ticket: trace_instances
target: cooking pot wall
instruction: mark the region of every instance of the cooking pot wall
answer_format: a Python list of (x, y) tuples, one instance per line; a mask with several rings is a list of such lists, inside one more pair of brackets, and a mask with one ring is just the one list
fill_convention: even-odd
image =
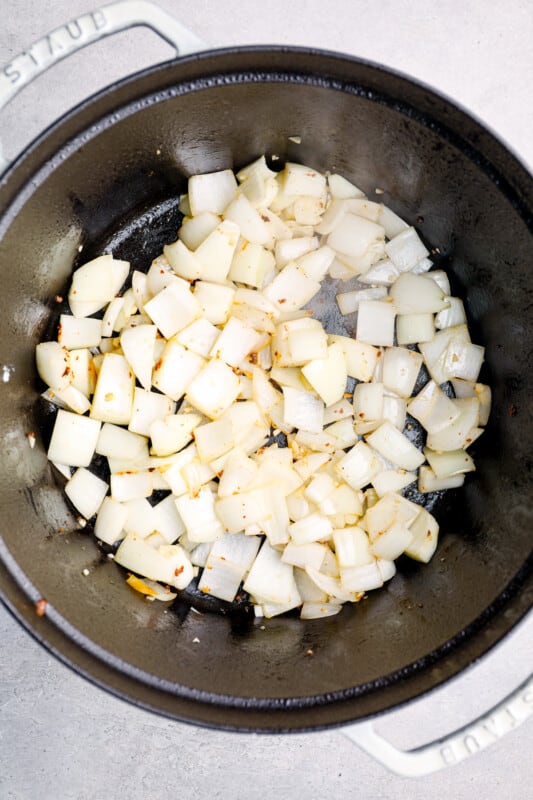
[[(3, 530), (11, 552), (41, 594), (85, 637), (122, 661), (166, 681), (218, 695), (258, 698), (322, 695), (374, 683), (433, 652), (482, 615), (521, 569), (529, 551), (531, 463), (531, 304), (530, 233), (518, 207), (476, 152), (462, 152), (459, 140), (392, 103), (322, 82), (283, 78), (268, 83), (254, 79), (191, 87), (122, 109), (75, 139), (27, 187), (24, 204), (10, 213), (0, 252), (3, 273), (2, 358), (10, 370), (10, 380), (1, 387)], [(440, 250), (435, 259), (449, 270), (454, 290), (465, 298), (475, 340), (488, 347), (484, 376), (494, 388), (494, 412), (486, 435), (472, 449), (479, 473), (468, 477), (466, 491), (450, 495), (437, 507), (443, 533), (439, 550), (430, 566), (402, 563), (394, 580), (359, 604), (326, 621), (259, 620), (244, 632), (223, 616), (190, 614), (185, 617), (139, 598), (124, 583), (124, 574), (101, 554), (63, 501), (62, 482), (47, 465), (43, 450), (51, 421), (36, 412), (33, 349), (58, 311), (54, 295), (63, 293), (74, 259), (79, 264), (115, 226), (183, 191), (189, 174), (242, 165), (264, 152), (344, 174), (372, 196), (376, 188), (385, 190), (381, 198), (417, 226), (428, 244)], [(140, 237), (137, 267), (144, 268), (164, 242), (152, 240), (148, 214)], [(40, 426), (45, 440), (30, 450), (25, 434)], [(301, 145), (288, 139), (301, 136)]]

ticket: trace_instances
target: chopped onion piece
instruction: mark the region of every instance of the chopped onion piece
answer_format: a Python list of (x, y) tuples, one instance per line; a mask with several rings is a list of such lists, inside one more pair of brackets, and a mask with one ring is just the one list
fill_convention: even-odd
[[(435, 334), (435, 319), (433, 314), (429, 313), (419, 313), (415, 314), (406, 314), (398, 315), (396, 319), (396, 328), (398, 345), (411, 344), (431, 341)], [(437, 317), (446, 312), (446, 309), (438, 313)], [(443, 327), (438, 324), (437, 327)]]
[(397, 524), (409, 527), (413, 521), (420, 512), (420, 507), (398, 494), (394, 493), (389, 493), (378, 499), (372, 506), (368, 508), (364, 520), (365, 526), (371, 542), (374, 542), (384, 531), (388, 530)]
[(252, 460), (240, 449), (234, 448), (225, 464), (218, 486), (218, 497), (220, 498), (238, 494), (246, 489), (250, 484), (257, 474), (258, 470), (256, 463)]
[(334, 259), (335, 255), (334, 251), (326, 244), (296, 259), (298, 264), (307, 276), (309, 278), (316, 281), (322, 280), (328, 272), (330, 266)]
[(148, 455), (148, 450), (147, 441), (144, 437), (131, 432), (119, 426), (109, 423), (104, 423), (101, 427), (95, 449), (97, 453), (104, 456), (118, 458), (132, 461)]
[(307, 166), (297, 163), (287, 162), (281, 176), (282, 191), (289, 196), (297, 196), (301, 195), (321, 198), (325, 194), (326, 188), (326, 178), (322, 174)]
[(420, 452), (404, 434), (396, 429), (389, 421), (385, 421), (376, 431), (367, 436), (367, 443), (385, 458), (400, 468), (408, 470), (412, 470), (417, 468), (424, 463), (424, 457)]
[(72, 372), (72, 385), (89, 398), (94, 391), (96, 380), (95, 370), (93, 365), (91, 352), (87, 347), (80, 349), (75, 349), (70, 351), (70, 365)]
[(72, 282), (68, 297), (70, 307), (74, 316), (78, 318), (88, 317), (101, 309), (115, 297), (125, 281), (129, 271), (129, 262), (116, 260), (110, 255), (104, 255), (94, 259), (80, 267), (73, 273)]
[(384, 386), (391, 391), (400, 396), (406, 398), (412, 394), (423, 360), (421, 354), (409, 349), (400, 347), (391, 347), (384, 352), (383, 363), (383, 373), (382, 378)]
[(358, 280), (362, 283), (374, 286), (391, 286), (398, 277), (400, 273), (396, 266), (389, 259), (378, 261), (365, 272), (358, 276)]
[(128, 427), (131, 432), (143, 435), (148, 437), (150, 434), (150, 427), (155, 420), (162, 420), (175, 411), (175, 403), (164, 395), (149, 391), (136, 387), (134, 391), (133, 405), (130, 422)]
[(242, 237), (255, 244), (262, 245), (268, 245), (272, 239), (268, 228), (255, 207), (254, 207), (245, 194), (240, 194), (230, 203), (224, 211), (224, 219), (229, 220), (238, 226)]
[(240, 388), (239, 380), (230, 367), (219, 359), (213, 359), (207, 363), (189, 385), (186, 397), (189, 403), (210, 418), (215, 419), (222, 415), (232, 404), (238, 396)]
[(66, 388), (73, 381), (73, 372), (71, 366), (71, 356), (67, 348), (62, 346), (57, 342), (51, 341), (38, 344), (36, 348), (36, 363), (38, 372), (43, 381), (53, 390), (58, 391)]
[(361, 528), (357, 526), (352, 526), (333, 531), (333, 540), (335, 548), (335, 553), (338, 564), (341, 569), (349, 567), (358, 567), (373, 563), (375, 559), (370, 549), (370, 544), (366, 532)]
[(216, 340), (210, 353), (211, 358), (217, 358), (234, 367), (238, 367), (245, 357), (258, 345), (259, 335), (256, 331), (248, 327), (235, 317), (230, 316), (222, 331)]
[(394, 561), (390, 561), (385, 559), (377, 558), (376, 563), (381, 575), (383, 582), (385, 582), (393, 578), (396, 573), (396, 566)]
[(460, 474), (444, 478), (437, 478), (431, 468), (426, 466), (422, 466), (419, 471), (418, 484), (418, 491), (422, 493), (428, 493), (441, 490), (446, 490), (460, 487), (464, 484), (465, 474)]
[(153, 483), (152, 474), (148, 470), (144, 471), (135, 471), (130, 471), (118, 472), (111, 475), (111, 496), (116, 500), (122, 502), (148, 497), (152, 494), (153, 488)]
[(195, 428), (194, 433), (194, 437), (199, 457), (203, 463), (208, 463), (229, 452), (235, 446), (235, 432), (230, 419), (224, 417), (217, 420), (206, 423)]
[(416, 481), (417, 477), (416, 473), (398, 469), (387, 469), (378, 473), (373, 477), (371, 482), (380, 498), (391, 492), (397, 492)]
[(285, 546), (282, 556), (282, 561), (293, 566), (305, 569), (306, 566), (311, 566), (315, 569), (320, 570), (327, 549), (326, 545), (315, 542), (310, 542), (302, 544), (298, 544), (294, 542), (291, 542)]
[(316, 433), (320, 433), (323, 429), (324, 406), (323, 402), (310, 393), (297, 390), (290, 387), (283, 387), (284, 407), (284, 417), (285, 423), (289, 426)]
[(382, 208), (380, 204), (371, 201), (364, 197), (360, 197), (358, 198), (346, 198), (345, 203), (346, 209), (350, 212), (374, 222), (381, 222)]
[(436, 452), (427, 447), (423, 451), (430, 466), (437, 478), (443, 478), (452, 476), (463, 473), (474, 471), (475, 467), (473, 460), (463, 449), (443, 452)]
[(355, 387), (353, 397), (353, 404), (354, 414), (357, 421), (382, 420), (384, 387), (383, 383), (373, 383), (369, 384), (359, 383)]
[(379, 588), (383, 585), (383, 579), (380, 571), (377, 566), (375, 559), (372, 563), (362, 566), (349, 567), (341, 569), (341, 585), (343, 590), (347, 592), (356, 593), (364, 592)]
[(152, 373), (154, 349), (157, 330), (155, 325), (140, 325), (137, 327), (128, 329), (123, 331), (120, 339), (123, 352), (135, 375), (145, 390), (149, 390), (151, 386), (151, 377)]
[(405, 425), (407, 404), (405, 399), (386, 392), (385, 391), (383, 399), (383, 405), (382, 418), (389, 421), (397, 428), (402, 431)]
[(245, 575), (248, 571), (257, 555), (261, 542), (258, 536), (247, 536), (243, 534), (225, 535), (223, 538), (214, 542), (209, 553), (202, 576), (198, 585), (199, 590), (210, 594), (228, 602), (232, 602)]
[(260, 244), (250, 242), (246, 239), (241, 239), (236, 249), (232, 260), (228, 277), (231, 280), (246, 284), (259, 289), (263, 286), (267, 278), (272, 272), (275, 266), (275, 261), (273, 255)]
[(319, 321), (305, 317), (304, 318), (287, 321), (279, 324), (272, 338), (271, 345), (273, 361), (277, 366), (284, 367), (301, 366), (314, 359), (326, 359), (328, 354), (328, 343), (327, 336)]
[(364, 196), (364, 193), (356, 186), (341, 175), (337, 174), (328, 174), (327, 178), (328, 184), (332, 197), (342, 199), (355, 198)]
[(79, 467), (67, 482), (64, 489), (65, 493), (75, 507), (86, 519), (90, 519), (99, 509), (103, 501), (108, 489), (108, 484), (83, 467)]
[(387, 289), (382, 286), (373, 288), (355, 290), (339, 294), (336, 297), (341, 314), (346, 315), (357, 312), (361, 300), (379, 300), (383, 298), (387, 295)]
[(433, 263), (429, 258), (424, 258), (418, 262), (411, 270), (412, 274), (418, 275), (429, 272), (432, 269)]
[(336, 257), (332, 262), (328, 271), (329, 276), (333, 279), (336, 280), (348, 281), (354, 278), (354, 272), (340, 260)]
[(354, 427), (353, 419), (346, 419), (344, 420), (340, 420), (328, 426), (326, 430), (327, 430), (328, 435), (336, 437), (335, 438), (336, 449), (343, 450), (354, 445), (357, 441), (358, 437)]
[(319, 603), (323, 604), (327, 602), (327, 593), (320, 589), (317, 585), (309, 576), (304, 569), (302, 569), (295, 567), (293, 570), (295, 581), (297, 588), (303, 603)]
[[(357, 260), (350, 263), (356, 275), (366, 271), (373, 263), (379, 259), (383, 252), (384, 240), (384, 229), (378, 224), (351, 213), (345, 213), (329, 236), (327, 242), (329, 246), (341, 256), (341, 260), (345, 261), (345, 257)], [(360, 268), (355, 267), (356, 262), (360, 264)]]
[(204, 211), (193, 217), (188, 217), (184, 219), (178, 233), (179, 239), (181, 239), (189, 250), (194, 251), (202, 242), (217, 226), (221, 221), (218, 215), (208, 211)]
[(99, 421), (64, 410), (60, 409), (57, 413), (47, 455), (49, 460), (68, 466), (79, 467), (86, 467), (90, 464), (96, 448), (101, 426)]
[(411, 270), (416, 264), (429, 255), (429, 252), (423, 244), (414, 228), (409, 227), (399, 233), (386, 244), (385, 249), (388, 256), (401, 273)]
[(320, 289), (320, 283), (308, 277), (302, 268), (295, 263), (291, 262), (280, 271), (270, 284), (263, 290), (263, 294), (278, 307), (280, 311), (288, 312), (302, 308)]
[(411, 415), (421, 423), (428, 433), (435, 433), (446, 427), (453, 422), (459, 417), (460, 411), (456, 404), (446, 395), (434, 381), (430, 380), (415, 397), (410, 400), (408, 404), (408, 410)]
[(186, 529), (177, 509), (173, 496), (169, 495), (152, 507), (152, 519), (155, 531), (161, 535), (169, 545), (173, 543), (184, 534)]
[(347, 372), (348, 376), (354, 378), (359, 381), (366, 382), (371, 380), (375, 372), (376, 366), (382, 355), (382, 351), (378, 348), (366, 342), (344, 336), (330, 335), (327, 340), (332, 344), (336, 343), (340, 344), (345, 357)]
[(72, 384), (63, 389), (54, 391), (49, 390), (49, 398), (54, 404), (71, 410), (78, 414), (85, 414), (89, 409), (91, 404), (87, 397), (75, 387)]
[(277, 173), (270, 169), (267, 164), (265, 156), (263, 155), (257, 159), (239, 170), (236, 174), (237, 179), (241, 184), (254, 176), (257, 176), (264, 180), (275, 177)]
[(223, 537), (224, 531), (223, 525), (215, 513), (215, 497), (209, 487), (202, 487), (195, 496), (185, 495), (176, 498), (175, 502), (180, 516), (186, 528), (188, 537), (191, 542), (201, 542), (214, 541)]
[(152, 444), (151, 449), (152, 454), (158, 456), (165, 456), (177, 452), (187, 445), (192, 439), (194, 429), (201, 423), (203, 419), (200, 415), (192, 413), (181, 413), (179, 414), (170, 414), (161, 419), (154, 419), (149, 426), (149, 433)]
[(188, 183), (188, 201), (192, 215), (196, 216), (203, 212), (209, 212), (220, 215), (237, 194), (237, 182), (231, 169), (221, 171), (190, 176)]
[(460, 378), (476, 382), (484, 359), (484, 348), (480, 346), (458, 339), (452, 339), (443, 355), (442, 367), (444, 372), (448, 379), (455, 378)]
[(445, 382), (449, 379), (446, 371), (444, 368), (444, 359), (446, 352), (448, 346), (452, 340), (459, 341), (470, 342), (470, 336), (466, 325), (458, 325), (449, 327), (437, 332), (432, 340), (426, 343), (420, 342), (419, 347), (430, 375), (437, 384), (441, 384)]
[[(463, 303), (460, 299), (455, 297), (445, 296), (444, 300), (448, 303), (448, 307), (441, 310), (435, 317), (435, 326), (437, 329), (441, 329), (466, 323), (466, 316)], [(419, 341), (423, 341), (421, 338)]]
[(342, 609), (342, 605), (331, 603), (323, 603), (303, 602), (300, 613), (300, 619), (317, 619), (332, 616), (338, 614)]
[(356, 602), (359, 598), (356, 593), (346, 589), (342, 586), (340, 580), (336, 577), (324, 574), (310, 566), (306, 566), (306, 572), (310, 579), (314, 582), (316, 586), (327, 594), (331, 600), (335, 600), (341, 603), (347, 601)]
[[(276, 264), (279, 270), (295, 260), (300, 264), (301, 257), (317, 249), (319, 244), (317, 236), (304, 236), (287, 239), (281, 239), (277, 241), (274, 252)], [(321, 277), (315, 278), (311, 275), (308, 276), (319, 281)]]
[(98, 347), (102, 334), (102, 320), (90, 318), (78, 318), (64, 314), (61, 314), (58, 329), (58, 343), (69, 350), (76, 349)]
[(183, 589), (189, 584), (193, 577), (192, 565), (186, 551), (178, 545), (163, 545), (156, 548), (134, 534), (128, 534), (122, 542), (115, 555), (115, 562), (132, 571), (156, 581), (171, 585), (178, 589)]
[(362, 488), (371, 482), (372, 478), (381, 470), (382, 466), (378, 458), (372, 449), (366, 444), (362, 442), (358, 442), (353, 448), (336, 463), (335, 469), (344, 480), (354, 489), (358, 489)]
[(396, 309), (392, 304), (384, 301), (372, 301), (366, 300), (359, 303), (357, 322), (356, 338), (362, 342), (374, 345), (392, 346), (394, 342), (394, 333)]
[(489, 386), (485, 384), (458, 379), (452, 379), (452, 385), (457, 398), (473, 397), (477, 397), (479, 401), (479, 425), (483, 426), (487, 424), (489, 418), (491, 405), (491, 390)]
[(439, 312), (447, 305), (442, 291), (436, 282), (423, 275), (414, 275), (410, 273), (405, 273), (400, 275), (391, 287), (389, 293), (397, 313), (401, 315)]
[(102, 335), (105, 336), (111, 337), (114, 331), (120, 331), (123, 327), (126, 320), (126, 316), (124, 313), (124, 297), (116, 297), (108, 305), (102, 320)]
[(380, 219), (380, 224), (384, 227), (387, 238), (392, 240), (402, 232), (409, 228), (408, 223), (407, 223), (387, 206), (381, 203), (382, 213)]
[(459, 412), (458, 416), (446, 426), (427, 435), (427, 445), (431, 450), (444, 451), (455, 450), (463, 447), (468, 444), (467, 439), (470, 431), (478, 425), (479, 421), (479, 401), (476, 396), (475, 398), (464, 398), (451, 401)]
[(196, 282), (194, 289), (194, 296), (199, 304), (203, 317), (215, 325), (226, 323), (235, 293), (235, 289), (229, 286), (225, 286), (203, 280)]
[(201, 316), (201, 307), (196, 298), (189, 289), (178, 283), (172, 283), (145, 304), (145, 311), (159, 329), (165, 338), (169, 338)]
[(438, 542), (439, 526), (435, 519), (427, 510), (422, 508), (419, 514), (409, 528), (414, 537), (412, 541), (405, 551), (408, 556), (419, 561), (428, 563), (435, 551)]
[(372, 541), (371, 550), (374, 556), (388, 560), (393, 561), (401, 555), (406, 550), (413, 540), (413, 534), (410, 529), (400, 523), (396, 523), (380, 534)]
[(302, 373), (327, 406), (332, 405), (340, 400), (343, 396), (345, 389), (347, 377), (347, 371), (345, 358), (341, 345), (333, 342), (328, 348), (326, 358), (315, 359), (307, 363), (302, 369)]
[(350, 400), (345, 397), (336, 403), (324, 409), (324, 425), (329, 425), (330, 423), (353, 417), (354, 412), (353, 405)]
[(295, 544), (305, 544), (310, 542), (325, 541), (330, 538), (333, 530), (331, 523), (326, 516), (316, 513), (310, 515), (290, 524), (288, 528), (290, 536)]
[(289, 604), (297, 595), (299, 599), (298, 591), (295, 584), (292, 566), (284, 563), (281, 559), (281, 554), (270, 545), (268, 541), (264, 541), (244, 583), (243, 588), (258, 600), (262, 602), (281, 604)]
[(126, 506), (111, 497), (107, 496), (104, 499), (98, 511), (94, 527), (94, 534), (97, 539), (109, 545), (113, 545), (123, 537), (123, 530), (128, 514), (128, 510)]
[(449, 280), (448, 276), (446, 272), (442, 270), (432, 270), (425, 276), (436, 282), (441, 289), (445, 297), (449, 298), (451, 292)]

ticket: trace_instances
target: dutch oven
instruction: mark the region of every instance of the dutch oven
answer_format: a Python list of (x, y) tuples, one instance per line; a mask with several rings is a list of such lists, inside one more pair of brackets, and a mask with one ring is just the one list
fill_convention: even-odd
[[(115, 3), (56, 31), (4, 69), (0, 83), (0, 105), (49, 63), (100, 37), (135, 24), (148, 24), (177, 46), (180, 57), (125, 79), (77, 106), (34, 141), (0, 178), (0, 259), (2, 283), (0, 418), (2, 511), (0, 549), (0, 585), (3, 601), (25, 628), (64, 662), (106, 690), (170, 717), (203, 725), (247, 731), (296, 731), (353, 723), (408, 701), (458, 673), (494, 645), (531, 607), (533, 329), (532, 324), (532, 278), (533, 180), (509, 150), (469, 114), (429, 88), (374, 64), (329, 52), (288, 47), (240, 47), (188, 55), (198, 42), (167, 15), (147, 3)], [(377, 186), (385, 191), (381, 198), (417, 229), (434, 252), (435, 263), (448, 272), (453, 292), (464, 299), (474, 340), (487, 348), (482, 377), (493, 389), (493, 408), (486, 434), (471, 448), (478, 468), (461, 489), (433, 499), (442, 534), (436, 555), (428, 566), (400, 561), (397, 575), (385, 588), (331, 619), (308, 621), (290, 618), (251, 621), (223, 607), (199, 615), (180, 602), (164, 614), (160, 605), (146, 603), (126, 585), (119, 568), (103, 555), (65, 501), (62, 481), (45, 459), (51, 419), (39, 398), (33, 350), (57, 322), (58, 302), (74, 266), (107, 249), (142, 269), (174, 238), (180, 217), (176, 201), (190, 174), (241, 166), (264, 153), (342, 173), (373, 197)], [(525, 709), (533, 697), (523, 690), (520, 702)]]

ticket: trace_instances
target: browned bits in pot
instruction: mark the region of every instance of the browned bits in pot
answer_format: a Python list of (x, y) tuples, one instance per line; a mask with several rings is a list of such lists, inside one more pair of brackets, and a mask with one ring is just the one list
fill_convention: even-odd
[(41, 598), (35, 603), (35, 607), (37, 615), (41, 617), (45, 615), (46, 612), (47, 602), (44, 598)]

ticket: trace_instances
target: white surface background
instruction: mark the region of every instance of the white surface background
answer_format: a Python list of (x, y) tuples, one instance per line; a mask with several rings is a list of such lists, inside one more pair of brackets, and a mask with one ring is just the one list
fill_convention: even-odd
[[(479, 798), (521, 800), (531, 797), (533, 726), (530, 721), (481, 754), (448, 771), (418, 780), (402, 779), (390, 774), (335, 731), (286, 737), (227, 734), (177, 724), (136, 709), (91, 686), (62, 666), (31, 640), (0, 607), (0, 799), (5, 800), (113, 800), (133, 796), (138, 800), (162, 797), (257, 800), (274, 797), (378, 800), (382, 798)], [(530, 77), (533, 73), (533, 6), (525, 0), (439, 0), (308, 1), (160, 0), (160, 5), (175, 15), (211, 46), (251, 43), (283, 43), (322, 47), (362, 56), (395, 68), (429, 83), (471, 110), (508, 143), (521, 158), (533, 168), (533, 116)], [(153, 34), (136, 29), (77, 54), (34, 82), (1, 116), (0, 131), (7, 155), (12, 155), (47, 124), (79, 100), (123, 75), (173, 55)], [(527, 676), (531, 668), (533, 619), (521, 624), (495, 651), (443, 688), (376, 723), (397, 745), (414, 746), (464, 723), (500, 699)], [(0, 63), (6, 63), (36, 39), (71, 18), (96, 7), (92, 0), (18, 0), (4, 4), (0, 32)]]

